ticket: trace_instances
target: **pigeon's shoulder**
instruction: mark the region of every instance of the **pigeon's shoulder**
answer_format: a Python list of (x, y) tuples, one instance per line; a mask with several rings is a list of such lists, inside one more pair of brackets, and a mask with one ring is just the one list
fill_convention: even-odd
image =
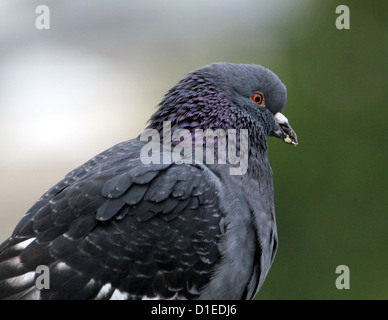
[[(71, 186), (75, 186), (82, 181), (88, 181), (87, 187), (84, 186), (84, 190), (86, 194), (93, 193), (97, 179), (96, 179), (100, 174), (103, 180), (102, 172), (105, 172), (105, 176), (107, 176), (107, 171), (114, 175), (116, 170), (118, 173), (122, 168), (122, 163), (130, 164), (132, 160), (136, 160), (138, 154), (138, 150), (143, 146), (140, 141), (133, 139), (118, 144), (102, 152), (89, 160), (85, 163), (70, 172), (61, 180), (47, 191), (42, 196), (27, 212), (15, 228), (12, 236), (18, 234), (25, 224), (33, 218), (36, 214), (54, 198), (59, 194), (64, 195), (63, 191)], [(135, 165), (135, 161), (133, 161), (131, 165)], [(88, 186), (91, 190), (86, 190)], [(1, 251), (1, 247), (4, 243), (0, 247), (0, 253)]]
[[(175, 297), (188, 298), (198, 297), (201, 289), (208, 283), (215, 266), (220, 257), (219, 242), (222, 235), (222, 211), (219, 207), (218, 191), (205, 167), (194, 165), (160, 164), (146, 165), (141, 162), (138, 155), (142, 144), (136, 140), (120, 144), (102, 153), (70, 173), (60, 182), (46, 193), (29, 211), (17, 226), (12, 236), (0, 246), (0, 297), (23, 298), (76, 298), (80, 299), (101, 298), (171, 298)], [(34, 284), (36, 266), (43, 264), (49, 266), (51, 285), (50, 290), (38, 292)]]

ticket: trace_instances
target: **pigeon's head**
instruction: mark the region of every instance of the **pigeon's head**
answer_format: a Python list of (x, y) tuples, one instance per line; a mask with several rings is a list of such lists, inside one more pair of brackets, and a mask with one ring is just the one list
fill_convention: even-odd
[(164, 121), (171, 121), (173, 128), (227, 129), (231, 128), (238, 129), (248, 129), (251, 134), (260, 133), (260, 135), (277, 137), (290, 144), (297, 145), (297, 138), (286, 117), (282, 114), (287, 98), (287, 91), (285, 86), (273, 72), (259, 65), (220, 63), (214, 63), (190, 73), (168, 92), (162, 101), (158, 110), (151, 118), (151, 127), (158, 129)]
[(207, 67), (210, 74), (234, 106), (236, 106), (252, 118), (262, 123), (264, 122), (270, 128), (269, 135), (282, 139), (285, 142), (293, 145), (297, 145), (297, 136), (290, 126), (286, 117), (282, 114), (287, 98), (287, 90), (285, 86), (277, 76), (276, 74), (262, 66), (258, 65), (219, 63), (215, 63)]

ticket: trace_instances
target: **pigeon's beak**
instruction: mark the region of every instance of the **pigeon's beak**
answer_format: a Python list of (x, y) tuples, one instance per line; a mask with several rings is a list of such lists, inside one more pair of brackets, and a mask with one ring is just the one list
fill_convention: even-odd
[(281, 139), (285, 142), (289, 144), (291, 144), (295, 146), (298, 144), (297, 137), (295, 133), (289, 124), (287, 119), (282, 113), (278, 112), (274, 115), (274, 118), (277, 124), (278, 124), (277, 129), (273, 130), (270, 135)]

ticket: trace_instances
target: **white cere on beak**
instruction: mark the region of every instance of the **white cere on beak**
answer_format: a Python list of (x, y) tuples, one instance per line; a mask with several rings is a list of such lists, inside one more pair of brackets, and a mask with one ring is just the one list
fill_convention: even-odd
[(275, 120), (280, 124), (288, 124), (288, 120), (282, 113), (278, 112), (274, 115)]

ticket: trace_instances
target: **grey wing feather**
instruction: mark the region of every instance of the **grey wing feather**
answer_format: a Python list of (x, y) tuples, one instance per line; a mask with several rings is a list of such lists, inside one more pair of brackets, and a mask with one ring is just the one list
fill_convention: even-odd
[[(138, 158), (141, 142), (134, 140), (118, 145), (94, 158), (69, 174), (62, 181), (52, 188), (33, 206), (16, 227), (12, 236), (0, 246), (0, 298), (81, 299), (99, 299), (122, 298), (130, 299), (151, 298), (194, 298), (199, 296), (201, 290), (210, 280), (220, 257), (218, 244), (222, 235), (220, 225), (222, 212), (218, 208), (218, 198), (214, 188), (200, 167), (189, 165), (143, 165)], [(36, 266), (44, 264), (50, 268), (51, 289), (38, 291), (34, 286)]]

